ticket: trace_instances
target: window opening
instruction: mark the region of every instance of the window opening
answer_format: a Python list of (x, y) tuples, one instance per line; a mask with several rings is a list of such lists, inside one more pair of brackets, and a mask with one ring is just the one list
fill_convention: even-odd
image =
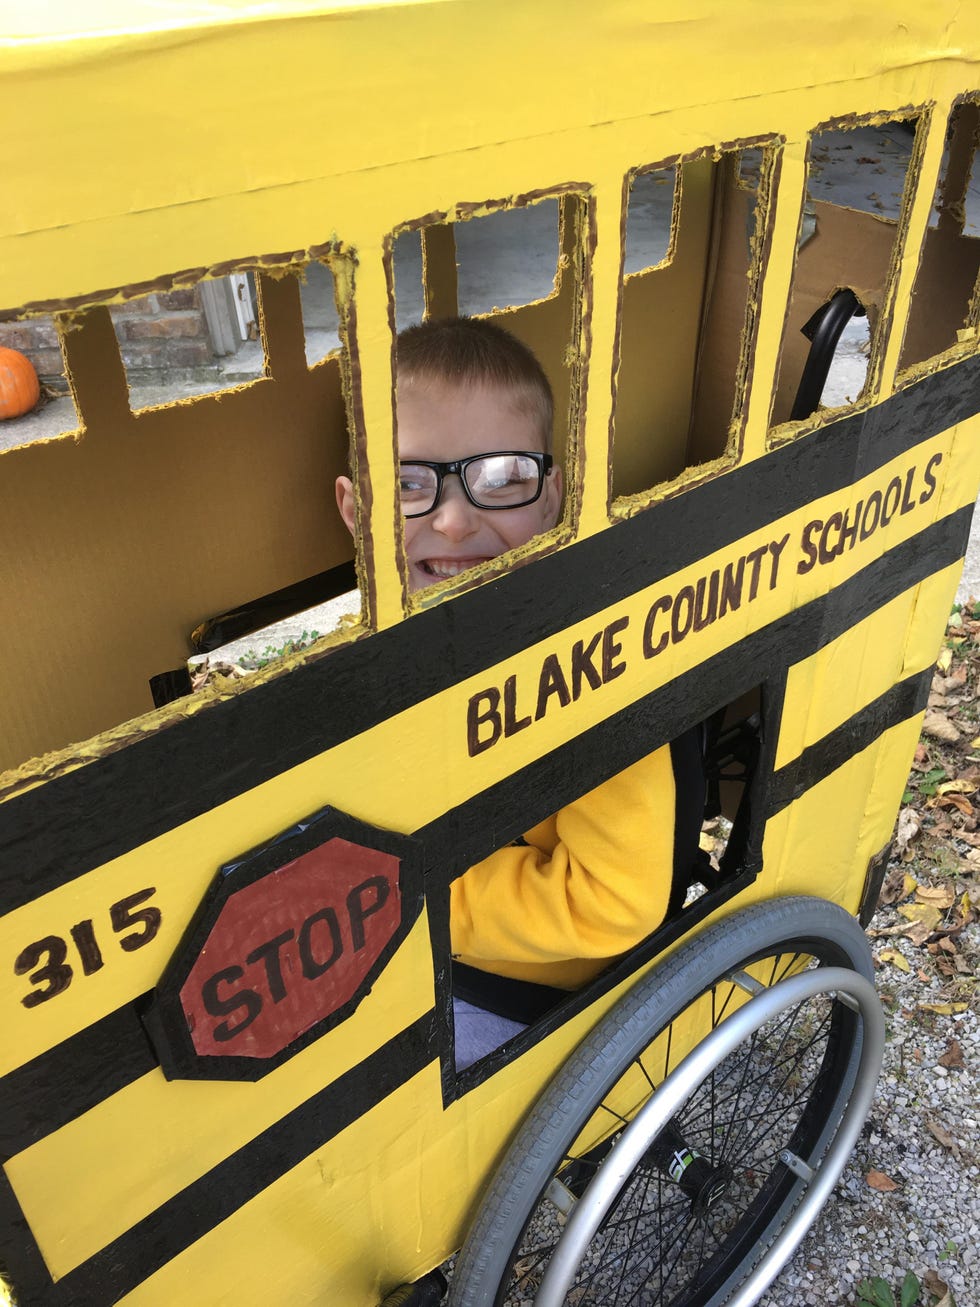
[(393, 243), (393, 271), (396, 329), (400, 331), (421, 320), (425, 313), (425, 301), (421, 229), (416, 228), (400, 233)]
[[(917, 120), (898, 120), (872, 124), (836, 125), (811, 135), (806, 198), (782, 344), (772, 418), (773, 426), (808, 416), (818, 408), (837, 408), (858, 402), (866, 392), (870, 370), (881, 349), (881, 314), (893, 269), (899, 225), (905, 210), (911, 164), (916, 143)], [(834, 297), (849, 291), (857, 308), (838, 339), (831, 361), (822, 360), (819, 384), (813, 384), (818, 352), (822, 347), (814, 328), (842, 303)]]
[[(475, 864), (457, 880), (450, 915), (457, 1070), (463, 1070), (569, 999), (569, 992), (622, 979), (624, 964), (642, 962), (659, 951), (660, 927), (686, 916), (691, 926), (735, 892), (734, 883), (759, 864), (760, 837), (751, 814), (761, 812), (763, 691), (756, 686), (676, 738), (567, 804), (561, 811), (601, 822), (610, 835), (609, 846), (621, 851), (621, 865), (609, 857), (602, 861), (601, 882), (613, 901), (632, 903), (635, 940), (624, 949), (621, 907), (616, 908), (617, 925), (604, 922), (596, 905), (606, 900), (589, 881), (594, 872), (577, 881), (560, 880), (561, 913), (549, 911), (547, 877), (522, 899), (521, 915), (506, 900), (523, 876), (539, 877), (542, 863), (554, 858), (589, 865), (588, 849), (557, 843), (552, 823), (528, 822), (528, 831)], [(580, 928), (583, 956), (568, 957), (565, 951)], [(603, 930), (616, 935), (604, 954)], [(585, 828), (568, 820), (562, 828), (572, 832)], [(634, 843), (639, 837), (644, 853), (635, 857)], [(609, 967), (610, 954), (624, 955)], [(673, 791), (668, 805), (659, 797)]]
[[(743, 380), (754, 327), (753, 287), (758, 278), (762, 228), (767, 212), (772, 156), (763, 148), (757, 196), (740, 184), (740, 148), (699, 153), (673, 168), (643, 169), (630, 178), (627, 205), (627, 242), (620, 328), (621, 358), (617, 384), (612, 479), (617, 511), (629, 513), (649, 501), (626, 499), (676, 479), (707, 464), (736, 456), (741, 420)], [(661, 256), (658, 264), (631, 272), (635, 247), (629, 241), (633, 215), (652, 203), (657, 207), (647, 210), (650, 235), (649, 254)], [(676, 173), (674, 187), (663, 181)]]
[(335, 301), (333, 276), (328, 266), (315, 260), (305, 266), (300, 276), (300, 295), (305, 343), (305, 354), (308, 367), (313, 367), (340, 350), (339, 318)]
[(945, 149), (911, 301), (908, 323), (899, 362), (899, 370), (906, 370), (948, 350), (962, 338), (975, 338), (978, 320), (980, 257), (980, 168), (977, 161), (980, 142), (980, 101), (973, 99), (956, 105), (949, 119)]
[(676, 212), (680, 201), (676, 166), (641, 172), (631, 179), (628, 198), (624, 273), (628, 275), (660, 266), (671, 258), (673, 251)]
[(124, 364), (133, 412), (179, 400), (235, 388), (266, 376), (266, 357), (259, 324), (258, 299), (253, 274), (244, 272), (218, 278), (202, 280), (193, 285), (134, 297), (109, 307)]
[[(529, 553), (532, 542), (555, 527), (563, 514), (564, 463), (570, 428), (577, 422), (579, 285), (585, 235), (584, 201), (575, 196), (548, 197), (524, 207), (509, 207), (405, 229), (395, 234), (391, 267), (397, 326), (414, 328), (398, 352), (417, 360), (400, 373), (396, 391), (400, 458), (412, 464), (403, 483), (416, 497), (404, 503), (409, 590), (422, 603), (434, 597), (421, 593), (444, 582), (441, 593), (501, 571)], [(507, 455), (510, 463), (468, 464), (456, 471), (446, 466), (482, 454)], [(467, 320), (436, 338), (432, 321), (457, 316)], [(453, 379), (455, 349), (468, 358), (462, 382)], [(452, 519), (457, 511), (470, 515), (475, 529), (464, 534)], [(511, 380), (497, 382), (497, 367)]]
[(458, 268), (458, 294), (459, 312), (469, 316), (488, 314), (500, 309), (514, 308), (547, 298), (555, 291), (558, 254), (559, 208), (557, 199), (548, 199), (523, 208), (500, 209), (479, 219), (454, 225)]
[(0, 452), (20, 446), (57, 437), (79, 429), (80, 421), (66, 369), (57, 322), (51, 314), (35, 317), (22, 317), (0, 324), (0, 349), (13, 350), (18, 357), (0, 359), (4, 382), (2, 404), (5, 415), (0, 422)]
[[(0, 607), (17, 613), (40, 651), (34, 659), (12, 663), (1, 692), (0, 771), (95, 736), (192, 690), (187, 658), (244, 638), (260, 663), (270, 650), (286, 652), (321, 635), (345, 639), (350, 622), (306, 611), (354, 590), (353, 608), (358, 611), (353, 541), (336, 511), (330, 488), (347, 469), (348, 426), (338, 349), (311, 370), (305, 366), (301, 269), (268, 257), (261, 270), (180, 285), (186, 274), (162, 274), (154, 283), (107, 292), (110, 303), (59, 303), (54, 320), (22, 316), (4, 326), (12, 345), (34, 346), (43, 378), (76, 426), (67, 375), (85, 423), (84, 439), (51, 441), (5, 457), (0, 498), (9, 565), (0, 571)], [(265, 371), (264, 339), (244, 340), (259, 303), (275, 366), (261, 386), (240, 385), (215, 362), (206, 309), (209, 284), (225, 302), (225, 326), (254, 351), (256, 367)], [(72, 623), (72, 677), (61, 676), (65, 614), (73, 606), (85, 619)], [(184, 373), (204, 350), (210, 360), (196, 386)], [(324, 267), (311, 289), (328, 301), (329, 269)], [(220, 403), (179, 401), (226, 387)], [(264, 627), (290, 617), (290, 629), (265, 634)], [(38, 567), (37, 559), (57, 559), (57, 566)], [(41, 324), (28, 340), (27, 325)], [(172, 354), (191, 345), (197, 353)]]

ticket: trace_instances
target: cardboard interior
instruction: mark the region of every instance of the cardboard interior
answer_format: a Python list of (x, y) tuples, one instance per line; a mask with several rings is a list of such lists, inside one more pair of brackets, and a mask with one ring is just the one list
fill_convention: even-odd
[[(532, 349), (549, 379), (554, 397), (554, 456), (557, 463), (567, 460), (569, 423), (573, 407), (574, 366), (573, 331), (577, 320), (580, 289), (576, 268), (583, 200), (576, 195), (565, 195), (560, 198), (559, 221), (555, 244), (557, 258), (555, 288), (550, 295), (520, 306), (479, 315), (497, 321)], [(458, 268), (455, 232), (462, 223), (478, 224), (490, 213), (499, 214), (501, 206), (485, 205), (468, 214), (461, 208), (454, 216), (456, 221), (444, 220), (410, 225), (407, 230), (419, 229), (421, 235), (423, 291), (426, 318), (453, 316), (461, 311), (458, 294)], [(398, 286), (396, 277), (394, 289), (398, 309)]]
[(0, 770), (80, 740), (152, 709), (148, 678), (187, 659), (191, 631), (205, 618), (353, 558), (353, 545), (336, 512), (330, 487), (347, 462), (347, 429), (337, 356), (311, 369), (306, 366), (298, 277), (287, 268), (280, 274), (257, 274), (268, 361), (266, 377), (231, 391), (132, 413), (118, 343), (107, 307), (93, 307), (61, 319), (68, 371), (82, 425), (78, 434), (12, 449), (0, 454), (0, 516), (18, 547), (18, 564), (0, 573), (0, 607), (19, 615), (28, 638), (21, 656), (8, 662), (0, 691)]
[(980, 272), (980, 239), (964, 232), (966, 191), (972, 180), (977, 181), (977, 163), (980, 146), (980, 102), (973, 98), (955, 107), (950, 117), (944, 163), (937, 185), (932, 212), (938, 213), (938, 221), (928, 229), (916, 277), (907, 327), (899, 362), (900, 369), (908, 369), (947, 350), (957, 343), (957, 333), (971, 322), (971, 305), (975, 310)]
[[(815, 217), (815, 234), (803, 231), (794, 269), (790, 301), (781, 345), (777, 385), (773, 401), (771, 421), (775, 427), (789, 420), (811, 342), (801, 331), (816, 311), (841, 288), (851, 289), (867, 312), (871, 336), (869, 377), (873, 371), (881, 337), (881, 313), (895, 265), (899, 221), (808, 197), (807, 208)], [(811, 138), (811, 153), (819, 136)], [(907, 195), (910, 177), (906, 177), (904, 189)]]
[(739, 150), (699, 156), (679, 165), (679, 190), (672, 255), (661, 265), (624, 278), (621, 326), (621, 361), (617, 386), (613, 475), (613, 495), (628, 496), (675, 479), (686, 469), (721, 457), (734, 448), (739, 384), (745, 353), (757, 224), (764, 205), (756, 204), (738, 177)]
[[(106, 306), (60, 315), (67, 369), (82, 425), (74, 436), (15, 448), (2, 454), (0, 514), (19, 543), (19, 563), (0, 576), (0, 607), (21, 614), (32, 637), (32, 654), (11, 665), (0, 689), (0, 771), (87, 738), (152, 709), (150, 678), (184, 663), (193, 650), (191, 632), (213, 617), (352, 561), (355, 549), (334, 505), (333, 480), (349, 466), (349, 422), (344, 403), (341, 358), (334, 354), (308, 367), (300, 290), (303, 266), (256, 272), (266, 363), (264, 377), (223, 391), (132, 412), (118, 334)], [(582, 200), (564, 195), (555, 247), (561, 253), (553, 295), (494, 315), (535, 352), (550, 379), (555, 397), (555, 458), (565, 459), (573, 400), (573, 331), (578, 319), (578, 245)], [(429, 316), (457, 312), (453, 222), (422, 224), (425, 306)], [(139, 288), (126, 288), (125, 299), (139, 299)]]

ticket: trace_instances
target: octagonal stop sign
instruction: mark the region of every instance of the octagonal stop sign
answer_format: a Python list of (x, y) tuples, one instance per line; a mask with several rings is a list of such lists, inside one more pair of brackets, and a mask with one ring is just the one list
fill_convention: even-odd
[(147, 1025), (167, 1076), (256, 1079), (352, 1013), (417, 915), (405, 893), (411, 840), (366, 826), (335, 810), (327, 809), (221, 870), (212, 890), (161, 979)]

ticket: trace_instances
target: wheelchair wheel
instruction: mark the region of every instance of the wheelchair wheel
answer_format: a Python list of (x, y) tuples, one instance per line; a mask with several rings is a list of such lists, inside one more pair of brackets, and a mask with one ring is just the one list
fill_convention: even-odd
[(642, 980), (596, 1027), (535, 1106), (502, 1160), (456, 1265), (450, 1307), (556, 1307), (563, 1302), (581, 1307), (716, 1307), (753, 1304), (793, 1251), (833, 1187), (868, 1112), (882, 1053), (884, 1023), (870, 984), (872, 965), (866, 939), (854, 919), (831, 903), (802, 897), (753, 906), (705, 930)]

